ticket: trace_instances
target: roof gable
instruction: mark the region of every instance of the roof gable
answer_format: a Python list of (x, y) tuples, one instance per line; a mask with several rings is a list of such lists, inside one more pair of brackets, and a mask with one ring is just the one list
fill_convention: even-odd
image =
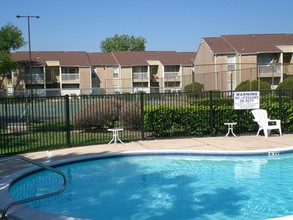
[(224, 53), (231, 53), (233, 52), (241, 54), (250, 54), (265, 53), (282, 52), (277, 46), (286, 45), (293, 45), (293, 34), (247, 34), (245, 35), (223, 35), (220, 37), (203, 38), (215, 54)]
[(204, 41), (208, 44), (210, 48), (213, 52), (213, 53), (218, 54), (225, 53), (223, 54), (230, 53), (235, 53), (235, 52), (231, 46), (221, 37), (210, 37), (208, 38), (203, 38)]

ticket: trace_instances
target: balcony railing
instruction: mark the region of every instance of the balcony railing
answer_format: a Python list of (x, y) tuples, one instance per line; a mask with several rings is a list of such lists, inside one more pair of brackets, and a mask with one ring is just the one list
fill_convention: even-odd
[(62, 73), (61, 75), (62, 83), (67, 83), (80, 82), (80, 79), (79, 74), (64, 74)]
[(269, 65), (271, 64), (264, 65), (260, 64), (259, 67), (259, 71), (260, 77), (280, 77), (281, 75), (281, 66), (279, 65)]
[(30, 74), (26, 75), (25, 79), (25, 83), (28, 84), (43, 84), (44, 82), (44, 74)]
[(179, 76), (179, 72), (166, 72), (164, 73), (165, 79), (168, 78), (174, 78), (172, 79), (176, 78), (175, 79)]
[(135, 72), (137, 73), (133, 73), (133, 80), (136, 81), (141, 81), (148, 80), (148, 73), (146, 72)]
[(133, 87), (133, 93), (142, 92), (150, 93), (148, 92), (150, 92), (150, 88), (148, 87)]

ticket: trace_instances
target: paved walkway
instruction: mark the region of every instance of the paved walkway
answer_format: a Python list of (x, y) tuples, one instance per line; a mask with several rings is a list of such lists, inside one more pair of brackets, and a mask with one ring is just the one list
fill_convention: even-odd
[[(282, 136), (274, 135), (267, 138), (260, 136), (237, 136), (236, 138), (232, 137), (214, 137), (198, 138), (155, 140), (131, 142), (123, 144), (118, 143), (116, 144), (108, 144), (78, 147), (55, 150), (51, 152), (52, 157), (51, 160), (54, 161), (82, 155), (90, 155), (100, 153), (116, 153), (128, 151), (147, 150), (179, 150), (202, 151), (243, 151), (252, 151), (267, 150), (284, 149), (292, 147), (293, 149), (293, 134), (286, 134)], [(0, 179), (20, 169), (28, 166), (28, 164), (21, 163), (20, 161), (13, 161), (0, 165)], [(40, 152), (28, 153), (22, 155), (24, 156), (40, 162), (45, 162), (47, 159), (47, 151), (42, 151)]]

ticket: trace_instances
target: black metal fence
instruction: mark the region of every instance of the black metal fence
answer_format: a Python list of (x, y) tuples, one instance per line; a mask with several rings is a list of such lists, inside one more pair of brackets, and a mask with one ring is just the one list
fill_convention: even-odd
[[(0, 154), (11, 154), (30, 151), (46, 150), (60, 148), (108, 143), (112, 138), (112, 133), (106, 129), (117, 127), (124, 129), (119, 136), (124, 142), (160, 138), (200, 137), (207, 136), (223, 136), (228, 132), (224, 122), (238, 122), (233, 131), (238, 135), (255, 134), (258, 128), (252, 117), (250, 110), (233, 110), (233, 92), (223, 92), (183, 93), (150, 93), (103, 95), (95, 95), (48, 97), (22, 98), (0, 98)], [(267, 109), (271, 118), (278, 118), (282, 120), (282, 128), (284, 133), (293, 133), (293, 110), (292, 105), (293, 91), (261, 91), (261, 108)]]

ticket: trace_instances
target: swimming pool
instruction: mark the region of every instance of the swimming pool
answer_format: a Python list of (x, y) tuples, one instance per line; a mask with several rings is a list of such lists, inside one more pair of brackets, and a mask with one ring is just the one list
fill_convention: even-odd
[[(56, 197), (28, 204), (32, 208), (55, 213), (59, 215), (85, 219), (241, 219), (260, 219), (275, 218), (283, 216), (293, 215), (293, 154), (266, 153), (262, 154), (267, 156), (255, 155), (251, 156), (237, 155), (232, 156), (216, 155), (204, 156), (177, 152), (173, 153), (148, 154), (133, 155), (127, 153), (121, 157), (110, 157), (87, 160), (77, 163), (72, 163), (57, 167), (67, 175), (68, 185), (64, 193)], [(62, 179), (57, 175), (44, 171), (23, 178), (13, 184), (9, 190), (12, 196), (17, 199), (45, 193), (57, 189), (62, 183)]]

